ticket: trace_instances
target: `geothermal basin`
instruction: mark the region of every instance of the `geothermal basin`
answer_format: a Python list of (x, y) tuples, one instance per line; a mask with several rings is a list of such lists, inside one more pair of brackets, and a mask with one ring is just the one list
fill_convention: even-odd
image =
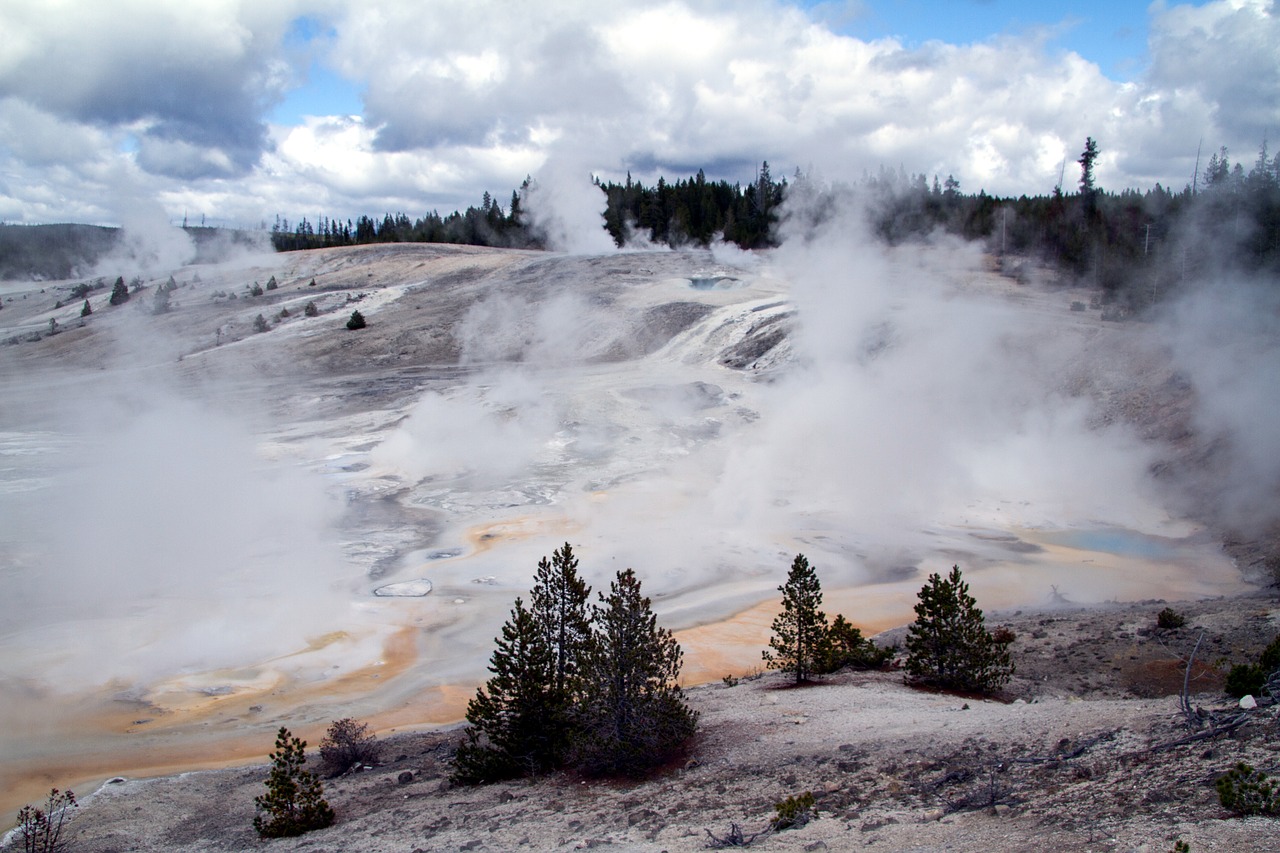
[[(0, 809), (8, 813), (54, 786), (78, 790), (110, 776), (155, 774), (264, 758), (281, 724), (316, 744), (330, 720), (353, 715), (380, 730), (454, 724), (484, 677), (493, 639), (542, 556), (570, 541), (594, 590), (630, 566), (685, 649), (687, 684), (759, 670), (780, 585), (795, 552), (807, 554), (824, 584), (826, 608), (873, 632), (907, 622), (926, 575), (960, 565), (985, 610), (1230, 594), (1249, 588), (1229, 559), (1150, 472), (1164, 449), (1114, 417), (1115, 402), (1173, 369), (1141, 331), (1068, 310), (1074, 293), (1011, 283), (968, 247), (784, 247), (771, 253), (643, 252), (590, 256), (402, 244), (246, 257), (220, 265), (148, 271), (132, 303), (112, 310), (99, 291), (87, 322), (54, 302), (76, 282), (3, 284), (0, 361), (0, 721)], [(150, 314), (146, 294), (172, 272), (178, 284), (170, 313)], [(353, 333), (343, 324), (357, 307), (370, 325)], [(254, 298), (248, 288), (274, 275), (280, 286)]]

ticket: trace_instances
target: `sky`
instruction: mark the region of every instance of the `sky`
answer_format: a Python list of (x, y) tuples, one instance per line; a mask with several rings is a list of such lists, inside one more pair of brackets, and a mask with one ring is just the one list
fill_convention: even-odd
[(1280, 131), (1280, 7), (1275, 0), (1213, 0), (1206, 2), (927, 0), (635, 0), (627, 5), (588, 0), (210, 0), (197, 4), (152, 0), (4, 0), (0, 13), (0, 221), (119, 224), (139, 216), (256, 229), (284, 219), (453, 211), (478, 203), (486, 190), (503, 205), (524, 178), (548, 169), (610, 179), (690, 176), (701, 168), (711, 178), (747, 183), (765, 160), (776, 178), (802, 171), (826, 181), (852, 181), (883, 168), (958, 178), (963, 192), (1048, 194), (1065, 171), (1064, 188), (1073, 189), (1086, 136), (1098, 140), (1097, 183), (1105, 189), (1181, 187), (1190, 182), (1198, 157), (1227, 146), (1233, 162), (1254, 163), (1261, 143)]

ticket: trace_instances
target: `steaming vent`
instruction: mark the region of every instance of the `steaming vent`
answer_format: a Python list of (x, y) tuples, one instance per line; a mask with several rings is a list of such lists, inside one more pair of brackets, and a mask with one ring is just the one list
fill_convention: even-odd
[(742, 286), (742, 281), (735, 277), (723, 275), (715, 276), (695, 276), (689, 278), (689, 285), (692, 289), (701, 291), (730, 289)]

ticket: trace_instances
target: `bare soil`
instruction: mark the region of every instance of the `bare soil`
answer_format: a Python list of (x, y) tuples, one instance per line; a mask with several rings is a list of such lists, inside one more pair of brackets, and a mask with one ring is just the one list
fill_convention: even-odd
[[(1099, 608), (992, 614), (987, 621), (1015, 630), (1016, 676), (1000, 696), (983, 698), (912, 689), (899, 672), (841, 672), (814, 686), (797, 689), (777, 672), (693, 688), (688, 698), (701, 715), (699, 732), (685, 759), (646, 781), (585, 779), (569, 773), (478, 788), (454, 787), (447, 780), (458, 729), (383, 735), (382, 764), (326, 782), (326, 796), (339, 815), (335, 826), (294, 839), (259, 842), (251, 827), (254, 797), (263, 792), (267, 764), (154, 779), (113, 781), (83, 801), (68, 829), (69, 849), (86, 852), (272, 849), (330, 851), (602, 850), (681, 851), (706, 849), (737, 831), (765, 850), (1172, 850), (1177, 838), (1199, 850), (1272, 851), (1280, 828), (1274, 819), (1234, 817), (1219, 805), (1213, 781), (1238, 761), (1280, 773), (1280, 725), (1275, 707), (1261, 709), (1231, 735), (1166, 747), (1195, 733), (1178, 709), (1188, 653), (1204, 633), (1189, 687), (1196, 708), (1232, 708), (1220, 685), (1229, 663), (1252, 659), (1280, 629), (1280, 599), (1269, 591), (1255, 596), (1172, 604), (1187, 624), (1169, 632), (1155, 628), (1161, 600)], [(795, 830), (768, 832), (775, 802), (806, 791), (814, 793), (819, 818)], [(881, 635), (881, 642), (902, 636), (900, 629)]]

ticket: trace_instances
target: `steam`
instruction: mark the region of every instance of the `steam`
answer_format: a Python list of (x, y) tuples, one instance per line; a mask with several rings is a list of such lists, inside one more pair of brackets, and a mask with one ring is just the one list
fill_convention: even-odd
[(108, 393), (85, 385), (76, 389), (79, 428), (14, 449), (48, 455), (47, 476), (17, 494), (0, 495), (0, 504), (16, 527), (3, 537), (21, 545), (0, 577), (0, 604), (6, 631), (26, 636), (27, 653), (4, 661), (0, 678), (37, 678), (66, 688), (109, 681), (133, 685), (176, 672), (213, 670), (294, 652), (344, 620), (350, 573), (332, 539), (339, 509), (313, 478), (295, 467), (263, 460), (248, 429), (208, 405), (184, 400), (157, 390), (115, 387)]
[(589, 171), (581, 166), (577, 158), (552, 156), (541, 170), (536, 180), (531, 182), (524, 195), (523, 209), (531, 227), (544, 238), (549, 249), (577, 255), (610, 253), (617, 250), (612, 239), (604, 228), (604, 214), (607, 207), (607, 199), (602, 189), (593, 183)]
[(179, 268), (191, 262), (196, 257), (196, 248), (190, 236), (183, 230), (170, 224), (167, 215), (157, 202), (146, 199), (135, 198), (122, 205), (118, 211), (121, 225), (120, 239), (115, 249), (96, 263), (92, 275), (152, 278)]
[(1202, 498), (1223, 522), (1253, 535), (1277, 521), (1276, 501), (1280, 491), (1280, 436), (1274, 428), (1280, 391), (1280, 302), (1274, 282), (1262, 282), (1239, 275), (1226, 275), (1177, 300), (1159, 321), (1159, 335), (1172, 349), (1175, 364), (1194, 389), (1196, 404), (1192, 421), (1210, 455), (1209, 470), (1193, 473), (1185, 487)]

